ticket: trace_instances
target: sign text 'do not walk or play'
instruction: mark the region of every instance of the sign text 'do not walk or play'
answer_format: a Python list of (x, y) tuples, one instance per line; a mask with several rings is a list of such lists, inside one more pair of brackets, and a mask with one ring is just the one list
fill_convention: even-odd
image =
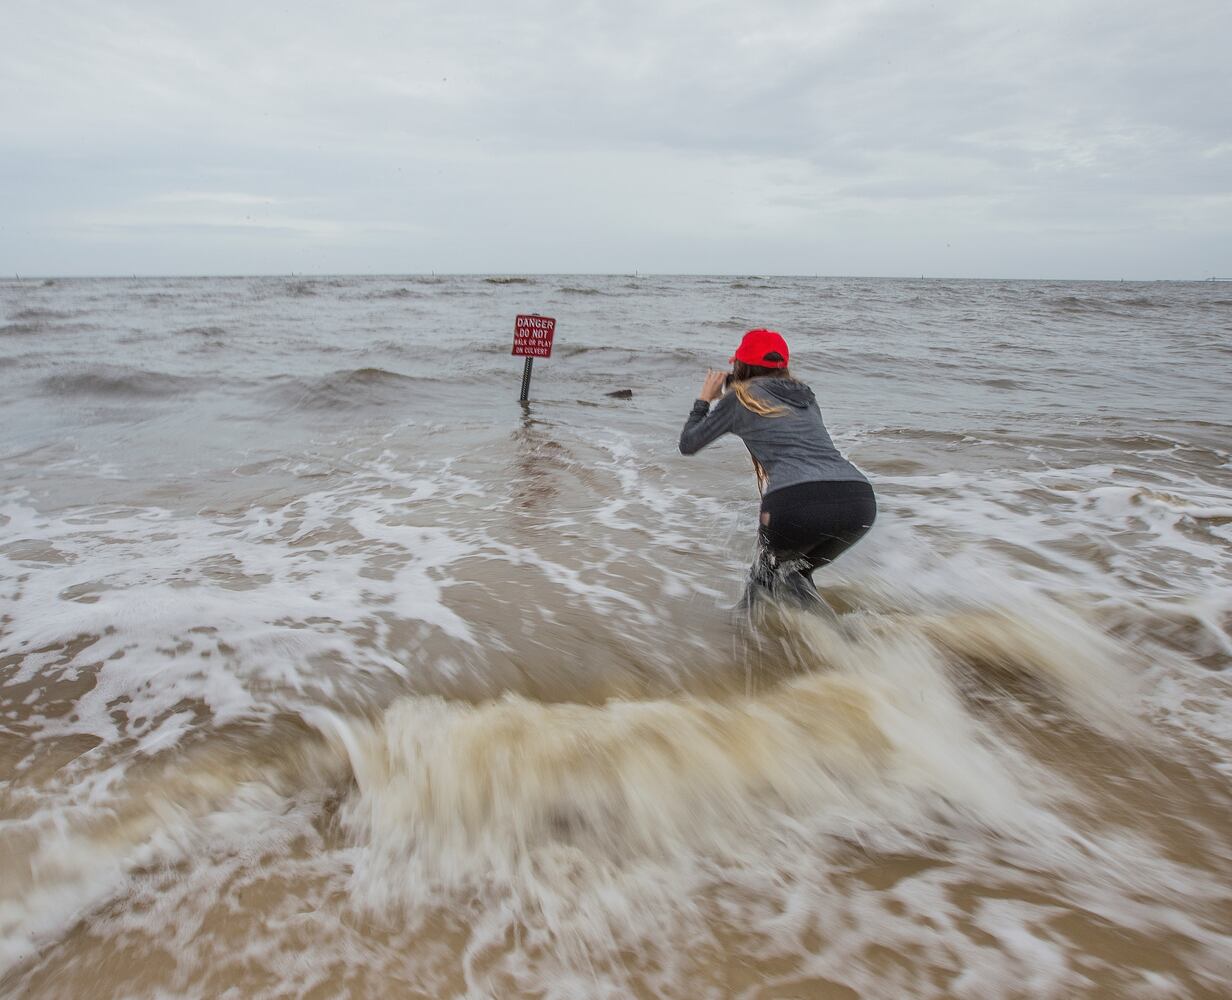
[(554, 318), (532, 315), (518, 315), (515, 320), (515, 331), (512, 352), (513, 356), (536, 357), (550, 357), (556, 322)]

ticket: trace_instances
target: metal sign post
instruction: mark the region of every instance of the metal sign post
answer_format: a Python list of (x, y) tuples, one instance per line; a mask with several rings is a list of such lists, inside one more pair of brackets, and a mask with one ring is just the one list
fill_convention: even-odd
[(525, 356), (525, 361), (521, 388), (520, 401), (527, 402), (534, 357), (550, 357), (554, 336), (556, 319), (535, 314), (521, 314), (516, 317), (512, 356)]
[(532, 373), (533, 362), (534, 358), (529, 356), (525, 358), (522, 382), (521, 384), (520, 401), (527, 401), (530, 382)]

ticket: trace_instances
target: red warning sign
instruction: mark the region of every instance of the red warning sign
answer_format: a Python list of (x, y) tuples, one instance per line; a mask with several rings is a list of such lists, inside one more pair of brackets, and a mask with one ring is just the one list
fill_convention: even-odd
[(515, 322), (515, 332), (512, 351), (513, 356), (540, 357), (550, 357), (554, 335), (556, 319), (535, 315), (517, 315)]

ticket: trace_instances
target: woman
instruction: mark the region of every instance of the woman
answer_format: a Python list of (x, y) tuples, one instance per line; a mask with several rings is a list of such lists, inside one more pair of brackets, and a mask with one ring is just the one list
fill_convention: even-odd
[(831, 562), (858, 541), (871, 528), (876, 516), (875, 495), (866, 477), (839, 453), (829, 437), (812, 389), (790, 376), (788, 345), (777, 332), (757, 328), (746, 333), (732, 358), (732, 374), (709, 370), (680, 437), (681, 454), (693, 454), (728, 431), (743, 439), (752, 457), (762, 495), (758, 555), (751, 572), (751, 585), (780, 591), (782, 596), (818, 601), (811, 575), (816, 568)]

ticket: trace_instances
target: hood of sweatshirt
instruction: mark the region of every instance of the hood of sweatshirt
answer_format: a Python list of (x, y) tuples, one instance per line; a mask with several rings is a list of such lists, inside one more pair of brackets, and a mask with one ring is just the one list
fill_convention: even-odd
[(786, 404), (799, 409), (805, 409), (815, 402), (814, 392), (804, 383), (790, 379), (761, 377), (753, 381), (752, 385), (756, 387), (760, 394), (771, 398), (778, 403)]

